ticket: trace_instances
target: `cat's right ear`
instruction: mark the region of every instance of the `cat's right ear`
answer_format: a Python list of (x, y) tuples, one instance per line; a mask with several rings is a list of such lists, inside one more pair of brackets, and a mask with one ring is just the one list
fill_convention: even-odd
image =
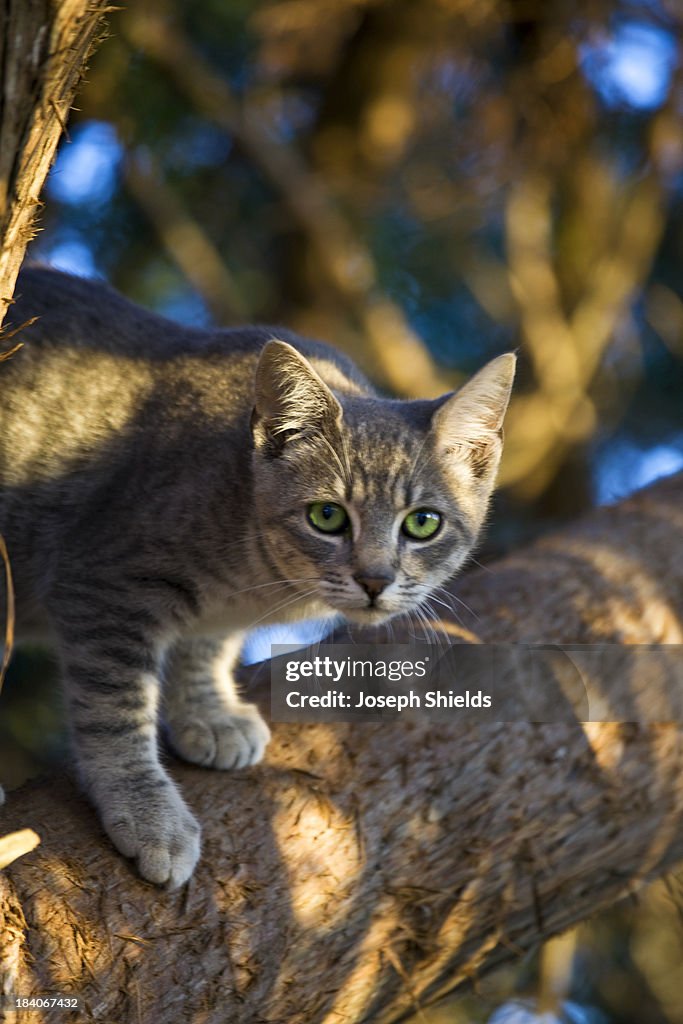
[(254, 410), (252, 416), (252, 430), (256, 446), (261, 448), (267, 445), (275, 452), (280, 451), (292, 437), (328, 431), (340, 422), (343, 410), (332, 392), (308, 361), (293, 346), (278, 340), (271, 340), (263, 348), (256, 371)]
[(470, 465), (475, 477), (491, 482), (497, 469), (502, 449), (502, 425), (509, 401), (515, 372), (516, 358), (514, 354), (508, 353), (494, 359), (486, 365), (456, 393), (447, 397), (437, 410), (432, 420), (432, 428), (436, 436), (440, 450), (448, 455), (455, 455)]

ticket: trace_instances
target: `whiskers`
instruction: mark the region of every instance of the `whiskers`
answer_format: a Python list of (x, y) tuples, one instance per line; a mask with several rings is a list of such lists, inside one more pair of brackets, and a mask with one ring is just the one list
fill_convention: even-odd
[[(252, 586), (231, 592), (230, 597), (234, 597), (251, 593), (269, 588), (289, 586), (293, 587), (299, 584), (304, 584), (318, 582), (319, 577), (315, 576), (311, 577), (282, 579)], [(267, 600), (268, 595), (260, 595)]]
[[(451, 591), (442, 586), (436, 586), (431, 588), (430, 593), (428, 598), (428, 602), (434, 602), (444, 607), (463, 628), (468, 628), (466, 623), (455, 607), (456, 603), (477, 621), (481, 619), (470, 606)], [(442, 595), (439, 597), (435, 596), (438, 594)]]
[[(288, 608), (298, 602), (305, 602), (312, 597), (319, 594), (319, 588), (317, 586), (303, 592), (298, 592), (270, 608), (263, 614), (246, 625), (247, 630), (253, 629), (260, 623), (269, 617), (273, 617), (273, 622), (278, 621), (276, 617)], [(309, 618), (314, 616), (305, 616)]]
[(470, 562), (485, 572), (489, 574), (493, 574), (493, 571), (490, 566), (483, 563), (473, 556), (475, 555), (469, 554), (465, 563), (465, 568), (469, 562)]
[(416, 618), (421, 627), (424, 639), (424, 642), (434, 645), (442, 654), (449, 645), (447, 635), (440, 627), (437, 614), (434, 622), (429, 616), (432, 612), (426, 601), (422, 604), (415, 607), (412, 611), (412, 616)]
[[(434, 645), (442, 652), (451, 645), (451, 631), (446, 627), (449, 619), (457, 623), (467, 634), (471, 631), (456, 606), (460, 606), (477, 621), (479, 617), (471, 607), (443, 586), (434, 586), (427, 588), (409, 581), (400, 585), (399, 590), (404, 601), (410, 600), (411, 604), (392, 620), (407, 620), (412, 631), (410, 635), (413, 640)], [(391, 627), (391, 623), (386, 623), (385, 627)]]

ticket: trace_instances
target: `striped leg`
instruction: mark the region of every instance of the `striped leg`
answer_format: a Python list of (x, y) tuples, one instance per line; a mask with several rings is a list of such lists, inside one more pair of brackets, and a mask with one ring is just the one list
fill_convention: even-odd
[(174, 887), (182, 884), (191, 876), (200, 854), (200, 829), (159, 760), (157, 745), (157, 709), (160, 689), (158, 673), (159, 651), (149, 636), (154, 636), (153, 628), (139, 625), (139, 616), (125, 615), (121, 605), (105, 604), (91, 594), (87, 603), (74, 598), (64, 601), (53, 616), (58, 633), (76, 757), (85, 788), (98, 810), (104, 829), (122, 854), (136, 859), (140, 874), (149, 881)]
[(260, 761), (271, 734), (255, 705), (241, 699), (232, 676), (244, 638), (240, 632), (220, 641), (206, 638), (196, 638), (179, 641), (170, 649), (165, 666), (165, 716), (171, 745), (180, 756), (193, 763), (220, 769), (240, 768)]

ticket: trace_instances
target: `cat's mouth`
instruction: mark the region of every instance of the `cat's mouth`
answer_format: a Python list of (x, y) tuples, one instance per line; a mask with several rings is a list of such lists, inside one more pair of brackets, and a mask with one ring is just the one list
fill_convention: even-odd
[(396, 607), (398, 595), (381, 593), (367, 594), (352, 593), (348, 591), (340, 593), (329, 590), (326, 580), (321, 588), (321, 594), (326, 602), (337, 614), (341, 614), (347, 621), (362, 625), (378, 625), (405, 611), (404, 607)]
[(352, 622), (362, 625), (378, 625), (386, 621), (399, 613), (397, 610), (384, 608), (374, 604), (367, 604), (363, 606), (344, 607), (339, 609), (346, 619)]

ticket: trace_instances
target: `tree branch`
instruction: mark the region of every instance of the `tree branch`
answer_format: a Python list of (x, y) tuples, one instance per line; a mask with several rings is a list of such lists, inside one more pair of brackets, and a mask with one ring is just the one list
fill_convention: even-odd
[[(363, 725), (277, 725), (264, 766), (229, 776), (178, 765), (173, 772), (204, 829), (203, 857), (196, 875), (183, 890), (167, 894), (141, 881), (111, 848), (85, 800), (62, 778), (31, 784), (9, 797), (8, 828), (33, 827), (42, 845), (10, 866), (0, 888), (0, 989), (28, 996), (53, 991), (81, 996), (80, 1020), (199, 1020), (323, 1024), (393, 1020), (631, 892), (683, 856), (683, 745), (677, 725), (591, 724), (437, 725), (405, 720)], [(452, 592), (478, 615), (470, 631), (479, 641), (681, 643), (683, 639), (683, 476), (677, 476), (465, 579)], [(50, 1020), (37, 1013), (24, 1021)], [(446, 622), (444, 631), (465, 631)]]
[(512, 290), (519, 304), (522, 327), (537, 384), (536, 390), (515, 400), (508, 423), (508, 444), (500, 483), (516, 486), (518, 493), (532, 495), (547, 486), (571, 445), (590, 436), (596, 428), (596, 415), (589, 391), (616, 329), (648, 271), (656, 253), (664, 226), (662, 190), (654, 171), (635, 184), (621, 211), (621, 222), (612, 248), (607, 246), (571, 317), (564, 314), (560, 282), (553, 266), (551, 237), (552, 229), (552, 193), (550, 179), (522, 177), (512, 191), (507, 213), (507, 232)]
[[(104, 0), (38, 0), (29, 4), (0, 0), (0, 187), (0, 364), (11, 357), (22, 345), (21, 341), (9, 344), (28, 323), (3, 334), (2, 323), (12, 299), (17, 276), (29, 241), (33, 236), (39, 197), (88, 57), (94, 45), (103, 14), (111, 9)], [(7, 618), (2, 630), (4, 634), (3, 656), (0, 660), (0, 691), (11, 651), (13, 638), (13, 591), (10, 565), (4, 541), (0, 535), (0, 558), (7, 594)]]
[(261, 125), (256, 110), (244, 111), (234, 96), (226, 80), (214, 71), (177, 26), (163, 4), (138, 10), (132, 8), (121, 26), (131, 44), (144, 48), (146, 55), (164, 68), (177, 87), (203, 116), (234, 138), (253, 163), (278, 191), (294, 221), (306, 234), (329, 283), (362, 329), (363, 346), (354, 354), (365, 367), (398, 394), (414, 397), (438, 396), (451, 387), (452, 382), (438, 371), (424, 344), (409, 325), (402, 311), (379, 289), (376, 268), (370, 252), (355, 235), (319, 174), (314, 173), (293, 147), (277, 143)]
[(199, 225), (184, 205), (180, 196), (165, 180), (160, 169), (151, 152), (138, 150), (128, 155), (124, 165), (126, 187), (155, 230), (166, 250), (186, 278), (204, 298), (211, 312), (221, 325), (250, 319), (247, 304), (234, 277), (204, 228)]
[(3, 44), (0, 48), (0, 136), (2, 143), (0, 152), (0, 326), (10, 304), (17, 275), (28, 243), (33, 236), (40, 194), (66, 121), (75, 93), (101, 26), (103, 14), (110, 9), (105, 0), (44, 0), (30, 3), (17, 3), (12, 0), (0, 0), (0, 27)]

